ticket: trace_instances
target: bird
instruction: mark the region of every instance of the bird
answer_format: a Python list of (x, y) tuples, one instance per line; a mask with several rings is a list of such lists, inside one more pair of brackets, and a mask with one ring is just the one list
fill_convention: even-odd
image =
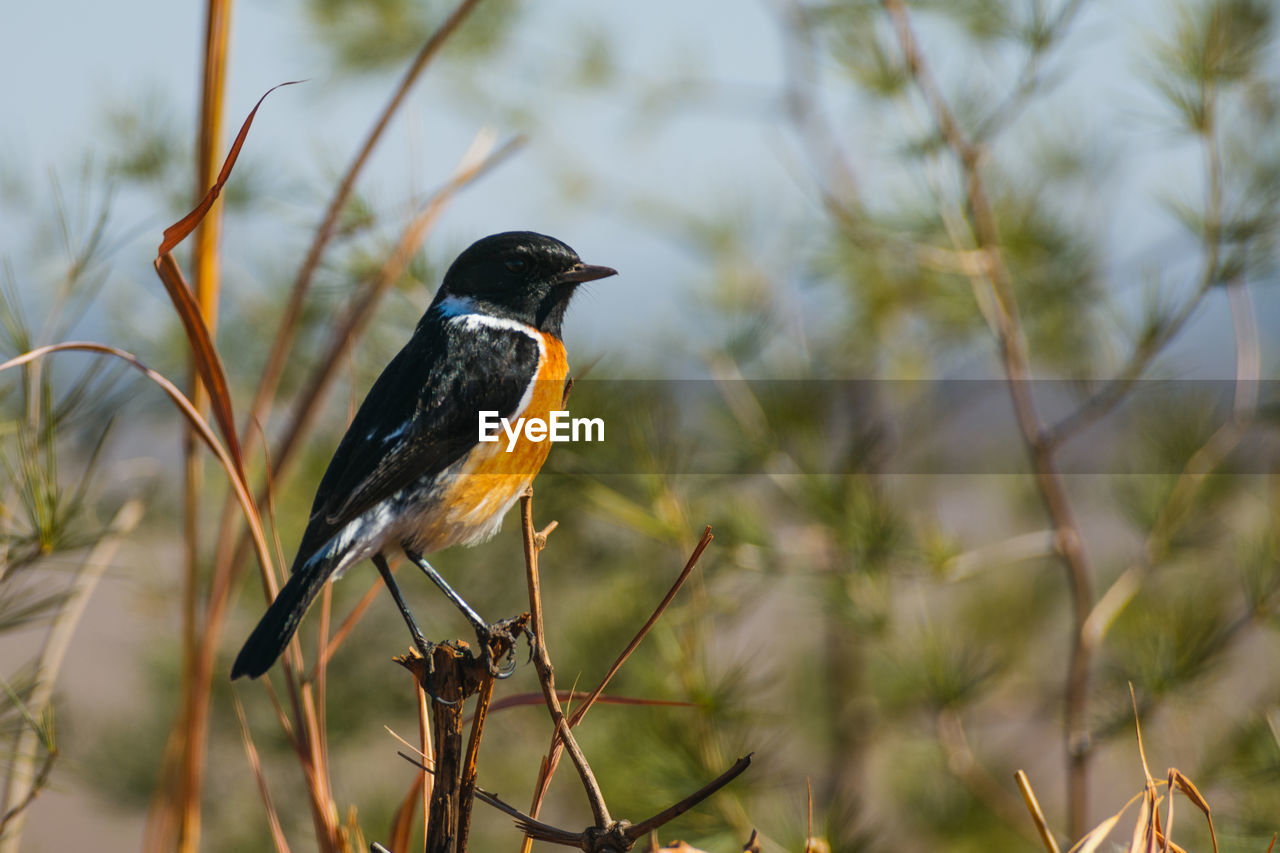
[(548, 455), (550, 442), (532, 441), (524, 431), (511, 452), (507, 442), (480, 442), (479, 412), (496, 412), (514, 424), (519, 417), (544, 419), (563, 404), (569, 368), (561, 333), (566, 310), (579, 285), (618, 274), (614, 268), (584, 264), (574, 250), (556, 238), (529, 231), (509, 231), (481, 238), (461, 253), (447, 270), (438, 290), (410, 338), (375, 381), (347, 429), (321, 479), (289, 577), (247, 639), (234, 662), (230, 678), (262, 676), (281, 655), (324, 583), (369, 558), (375, 564), (424, 658), (430, 648), (404, 602), (386, 561), (399, 549), (459, 607), (478, 632), (486, 656), (489, 626), (422, 556), (454, 545), (476, 545), (497, 534), (504, 516), (530, 484)]

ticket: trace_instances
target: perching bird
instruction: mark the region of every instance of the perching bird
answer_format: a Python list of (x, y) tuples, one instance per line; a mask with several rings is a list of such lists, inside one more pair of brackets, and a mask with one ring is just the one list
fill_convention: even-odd
[(322, 478), (289, 578), (245, 643), (233, 665), (231, 678), (260, 676), (279, 658), (323, 583), (363, 560), (372, 558), (422, 651), (427, 648), (392, 578), (385, 556), (399, 548), (438, 584), (463, 611), (484, 639), (487, 625), (445, 582), (421, 555), (455, 545), (472, 545), (489, 539), (545, 461), (550, 443), (530, 441), (524, 432), (511, 453), (504, 442), (480, 443), (479, 412), (492, 410), (514, 423), (518, 417), (545, 419), (562, 404), (568, 366), (561, 336), (565, 311), (579, 284), (617, 274), (609, 267), (585, 265), (569, 245), (533, 232), (507, 232), (480, 239), (457, 257), (408, 343), (383, 370), (358, 410)]

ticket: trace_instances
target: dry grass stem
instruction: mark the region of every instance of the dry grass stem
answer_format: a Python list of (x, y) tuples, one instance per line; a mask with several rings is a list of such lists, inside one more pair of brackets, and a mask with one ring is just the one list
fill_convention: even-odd
[(232, 697), (246, 755), (255, 778), (267, 817), (273, 843), (278, 853), (288, 853), (289, 849), (281, 824), (262, 770), (261, 760), (254, 744), (239, 697), (233, 693)]
[[(373, 602), (383, 587), (382, 579), (378, 576), (336, 630), (325, 643), (314, 668), (308, 675), (307, 680), (314, 680), (319, 668), (327, 666), (335, 653)], [(390, 564), (390, 568), (394, 572), (397, 564)]]
[(410, 64), (352, 160), (335, 190), (318, 227), (312, 243), (295, 279), (257, 390), (248, 411), (249, 419), (266, 420), (270, 401), (276, 390), (286, 360), (293, 343), (302, 309), (313, 275), (334, 232), (340, 215), (355, 186), (356, 181), (393, 117), (426, 67), (461, 24), (479, 4), (479, 0), (462, 0), (431, 35)]
[[(610, 705), (671, 707), (689, 708), (696, 707), (696, 703), (682, 700), (664, 700), (614, 695), (598, 695), (595, 703)], [(544, 704), (543, 694), (530, 692), (506, 696), (491, 703), (490, 713), (511, 708)], [(591, 694), (585, 691), (557, 689), (557, 696), (561, 702), (570, 704), (584, 700)], [(571, 712), (570, 721), (573, 726), (573, 716)]]
[(424, 779), (429, 778), (429, 774), (422, 772), (415, 775), (405, 796), (398, 807), (392, 819), (387, 848), (391, 851), (409, 851), (413, 835), (414, 821), (419, 801), (422, 796)]
[[(1070, 853), (1095, 853), (1116, 828), (1124, 814), (1135, 802), (1140, 804), (1138, 817), (1126, 848), (1127, 853), (1185, 853), (1184, 849), (1172, 841), (1173, 793), (1178, 790), (1205, 815), (1213, 851), (1217, 853), (1219, 848), (1208, 802), (1185, 774), (1175, 768), (1169, 768), (1165, 781), (1157, 782), (1150, 772), (1145, 751), (1135, 694), (1131, 685), (1130, 689), (1134, 712), (1135, 735), (1144, 782), (1142, 791), (1130, 798), (1119, 811), (1100, 823), (1085, 835), (1071, 848)], [(1030, 808), (1035, 799), (1024, 776), (1019, 772), (1018, 781)], [(1160, 813), (1160, 802), (1167, 799), (1168, 814), (1162, 827)], [(1037, 819), (1037, 826), (1044, 824), (1041, 814)], [(1033, 814), (1039, 814), (1038, 803), (1033, 810)], [(1168, 797), (1160, 795), (1161, 787)], [(1052, 839), (1046, 837), (1046, 847)]]
[(1034, 824), (1039, 837), (1048, 853), (1061, 853), (1052, 832), (1049, 828), (1042, 810), (1026, 775), (1022, 770), (1018, 770), (1015, 775), (1015, 779)]

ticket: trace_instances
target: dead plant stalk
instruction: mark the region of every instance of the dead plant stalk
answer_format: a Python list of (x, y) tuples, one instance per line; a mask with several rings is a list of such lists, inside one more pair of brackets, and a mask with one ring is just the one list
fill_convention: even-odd
[[(995, 212), (990, 203), (980, 171), (983, 150), (964, 135), (931, 72), (914, 33), (903, 0), (881, 0), (892, 23), (910, 76), (926, 103), (938, 129), (962, 173), (969, 234), (952, 234), (956, 250), (978, 249), (985, 261), (971, 277), (976, 295), (989, 292), (993, 326), (1017, 422), (1033, 468), (1036, 484), (1054, 528), (1056, 550), (1061, 558), (1071, 592), (1073, 617), (1067, 678), (1064, 691), (1064, 733), (1067, 768), (1068, 826), (1073, 837), (1085, 829), (1089, 758), (1092, 753), (1086, 718), (1089, 691), (1090, 655), (1083, 633), (1094, 601), (1093, 572), (1065, 485), (1054, 458), (1054, 448), (1045, 441), (1045, 430), (1031, 394), (1029, 356), (1010, 274), (1003, 257)], [(980, 305), (988, 300), (978, 296)]]

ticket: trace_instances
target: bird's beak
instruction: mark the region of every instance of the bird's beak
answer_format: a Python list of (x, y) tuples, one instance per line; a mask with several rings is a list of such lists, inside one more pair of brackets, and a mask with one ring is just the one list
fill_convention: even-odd
[(569, 270), (556, 276), (556, 282), (560, 284), (581, 283), (600, 279), (615, 275), (617, 271), (613, 268), (579, 263)]

